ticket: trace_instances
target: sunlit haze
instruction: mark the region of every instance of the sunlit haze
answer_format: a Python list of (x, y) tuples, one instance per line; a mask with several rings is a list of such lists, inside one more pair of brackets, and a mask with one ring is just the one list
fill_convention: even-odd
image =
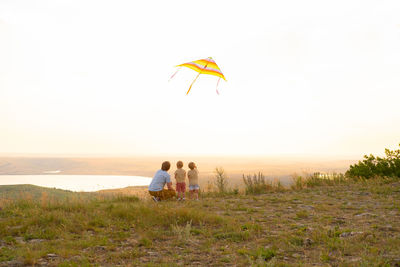
[[(392, 1), (135, 1), (30, 1), (0, 0), (0, 153), (136, 155), (255, 155), (296, 154), (330, 156), (342, 155), (351, 156), (382, 152), (385, 147), (395, 148), (400, 141), (400, 1)], [(186, 91), (197, 73), (189, 69), (183, 69), (170, 81), (175, 65), (212, 56), (228, 80), (219, 82), (220, 96), (215, 91), (218, 77), (201, 75), (187, 97)]]

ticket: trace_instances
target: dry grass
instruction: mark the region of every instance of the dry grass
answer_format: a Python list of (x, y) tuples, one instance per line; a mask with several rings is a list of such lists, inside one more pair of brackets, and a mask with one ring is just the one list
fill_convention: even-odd
[(400, 228), (398, 224), (400, 217), (400, 182), (379, 179), (371, 181), (321, 184), (315, 181), (295, 190), (275, 191), (254, 195), (236, 194), (204, 195), (200, 201), (177, 202), (173, 201), (155, 203), (132, 196), (103, 196), (91, 199), (76, 198), (59, 201), (43, 196), (37, 200), (2, 201), (0, 213), (0, 266), (27, 264), (31, 265), (40, 264), (67, 266), (113, 265), (134, 266), (195, 266), (294, 266), (328, 265), (357, 266), (380, 266), (400, 264)]

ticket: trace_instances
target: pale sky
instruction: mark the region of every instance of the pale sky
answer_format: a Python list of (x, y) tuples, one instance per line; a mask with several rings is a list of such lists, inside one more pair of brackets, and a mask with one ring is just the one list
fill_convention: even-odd
[[(300, 154), (329, 156), (380, 153), (387, 147), (395, 149), (400, 141), (400, 2), (379, 0), (293, 1), (139, 1), (59, 0), (37, 1), (0, 0), (0, 153), (90, 154), (159, 155), (167, 154), (222, 155), (255, 155)], [(176, 64), (213, 56), (228, 81), (219, 82), (220, 96), (214, 92), (218, 77), (201, 75), (188, 96), (184, 95), (197, 73), (184, 68), (168, 83)]]

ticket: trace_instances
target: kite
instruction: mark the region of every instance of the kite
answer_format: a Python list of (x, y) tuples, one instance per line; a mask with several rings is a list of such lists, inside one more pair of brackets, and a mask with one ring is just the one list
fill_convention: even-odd
[(221, 78), (225, 80), (226, 82), (226, 79), (218, 66), (214, 60), (210, 57), (209, 57), (205, 59), (202, 59), (178, 65), (175, 67), (179, 67), (179, 69), (171, 76), (170, 80), (174, 77), (181, 67), (186, 67), (198, 72), (198, 74), (191, 84), (186, 94), (187, 96), (190, 91), (194, 83), (200, 75), (200, 74), (204, 74), (213, 75), (219, 77), (217, 84), (216, 89), (217, 94), (219, 94), (218, 89), (218, 85)]

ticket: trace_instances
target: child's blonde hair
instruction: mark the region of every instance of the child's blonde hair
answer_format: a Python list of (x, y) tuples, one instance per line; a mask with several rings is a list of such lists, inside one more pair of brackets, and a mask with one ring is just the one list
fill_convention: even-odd
[(188, 165), (188, 167), (192, 170), (196, 167), (194, 162), (190, 162)]
[(177, 168), (182, 168), (183, 166), (183, 162), (182, 161), (178, 161), (176, 165), (177, 165)]

